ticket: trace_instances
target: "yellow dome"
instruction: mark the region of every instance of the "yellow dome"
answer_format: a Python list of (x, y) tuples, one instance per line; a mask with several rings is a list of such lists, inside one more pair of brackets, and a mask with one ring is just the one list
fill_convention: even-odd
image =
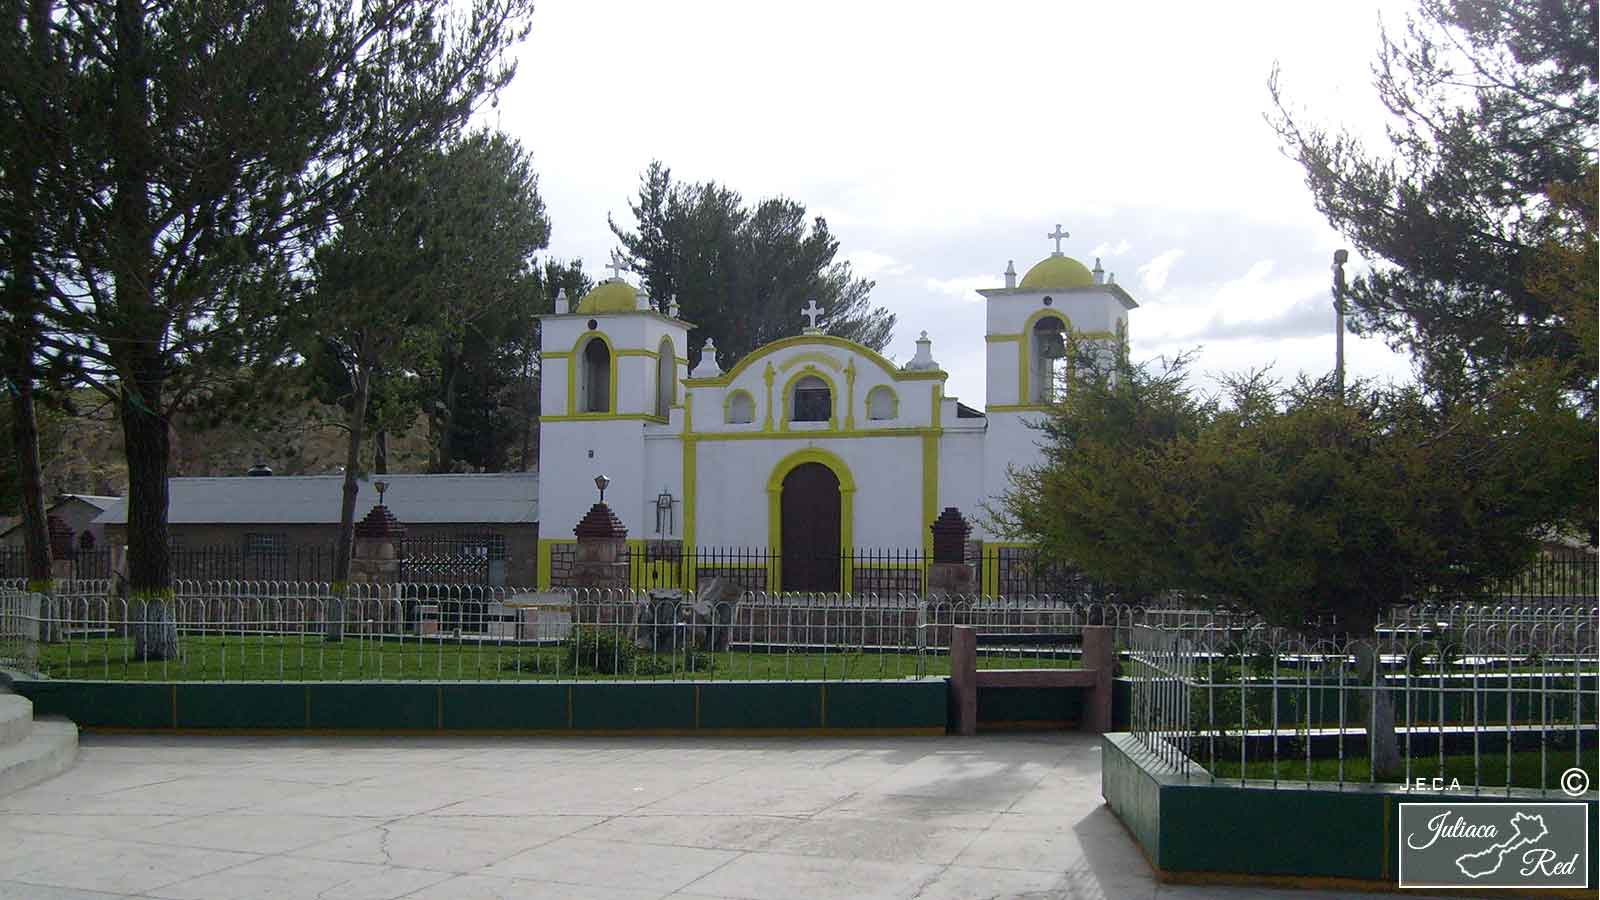
[(614, 279), (601, 282), (585, 294), (576, 307), (576, 313), (608, 313), (632, 311), (637, 308), (637, 290), (631, 285), (619, 279)]
[(1027, 290), (1064, 289), (1094, 286), (1094, 279), (1091, 271), (1079, 261), (1063, 255), (1052, 255), (1036, 264), (1028, 270), (1019, 283), (1019, 289)]

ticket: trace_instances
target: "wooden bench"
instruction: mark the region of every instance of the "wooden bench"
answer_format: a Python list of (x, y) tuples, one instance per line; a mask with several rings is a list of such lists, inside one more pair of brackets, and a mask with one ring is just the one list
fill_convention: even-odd
[(957, 734), (972, 735), (977, 731), (977, 688), (1079, 688), (1085, 691), (1080, 729), (1093, 733), (1103, 733), (1111, 729), (1112, 696), (1115, 655), (1112, 629), (1104, 626), (1084, 626), (1082, 630), (1082, 653), (1080, 667), (1075, 669), (1020, 669), (980, 670), (976, 669), (978, 636), (974, 628), (960, 625), (954, 629), (951, 644), (951, 688), (956, 716)]

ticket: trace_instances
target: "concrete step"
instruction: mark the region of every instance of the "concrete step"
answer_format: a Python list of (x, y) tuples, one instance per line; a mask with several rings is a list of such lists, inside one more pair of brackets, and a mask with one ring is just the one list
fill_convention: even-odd
[(0, 693), (0, 748), (19, 743), (29, 737), (33, 727), (32, 703), (27, 698), (13, 694)]
[(78, 746), (78, 730), (76, 724), (63, 720), (46, 719), (34, 722), (31, 734), (21, 742), (0, 747), (0, 797), (51, 778), (70, 768), (76, 757)]

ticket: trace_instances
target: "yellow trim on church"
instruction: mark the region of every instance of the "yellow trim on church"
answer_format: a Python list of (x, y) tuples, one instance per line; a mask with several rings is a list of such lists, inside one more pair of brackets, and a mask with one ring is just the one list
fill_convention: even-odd
[[(788, 377), (784, 384), (780, 394), (782, 406), (780, 414), (779, 431), (787, 433), (791, 431), (793, 403), (792, 393), (795, 383), (810, 375), (816, 377), (828, 384), (830, 393), (829, 416), (827, 423), (827, 432), (819, 431), (815, 433), (832, 433), (838, 431), (838, 409), (840, 398), (838, 384), (832, 376), (808, 363), (806, 366)], [(801, 433), (813, 433), (808, 428)]]
[(753, 365), (778, 351), (799, 345), (820, 344), (836, 347), (859, 354), (873, 363), (895, 380), (926, 380), (945, 381), (949, 375), (941, 370), (911, 371), (898, 368), (886, 358), (869, 347), (847, 339), (829, 335), (796, 335), (777, 340), (754, 350), (737, 363), (734, 368), (719, 376), (685, 380), (688, 386), (727, 386)]
[[(618, 412), (618, 354), (608, 335), (599, 330), (588, 330), (580, 334), (568, 355), (567, 406), (565, 416), (541, 416), (541, 420), (622, 418)], [(609, 359), (609, 403), (607, 412), (583, 412), (577, 410), (576, 387), (581, 361), (582, 350), (589, 341), (597, 337), (605, 344)]]
[(849, 467), (839, 456), (820, 448), (803, 448), (787, 455), (775, 465), (767, 481), (768, 505), (768, 551), (773, 567), (769, 575), (768, 591), (781, 592), (782, 574), (781, 570), (782, 548), (781, 497), (784, 478), (794, 469), (806, 463), (818, 463), (830, 469), (839, 481), (840, 511), (841, 592), (851, 592), (853, 584), (853, 498), (857, 485)]

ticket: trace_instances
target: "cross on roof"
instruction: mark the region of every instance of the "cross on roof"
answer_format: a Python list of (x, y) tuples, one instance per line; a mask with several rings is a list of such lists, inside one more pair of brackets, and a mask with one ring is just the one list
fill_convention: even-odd
[(801, 315), (809, 318), (810, 322), (809, 329), (816, 329), (816, 319), (823, 314), (824, 309), (816, 305), (814, 297), (808, 301), (808, 306), (801, 310)]
[(1057, 223), (1054, 232), (1046, 235), (1047, 239), (1053, 239), (1055, 242), (1055, 248), (1054, 255), (1061, 256), (1061, 249), (1060, 244), (1062, 239), (1070, 237), (1070, 234), (1062, 230), (1061, 224)]
[(623, 263), (619, 254), (613, 251), (610, 262), (604, 267), (612, 270), (612, 280), (619, 279), (621, 271), (629, 271), (628, 266)]

